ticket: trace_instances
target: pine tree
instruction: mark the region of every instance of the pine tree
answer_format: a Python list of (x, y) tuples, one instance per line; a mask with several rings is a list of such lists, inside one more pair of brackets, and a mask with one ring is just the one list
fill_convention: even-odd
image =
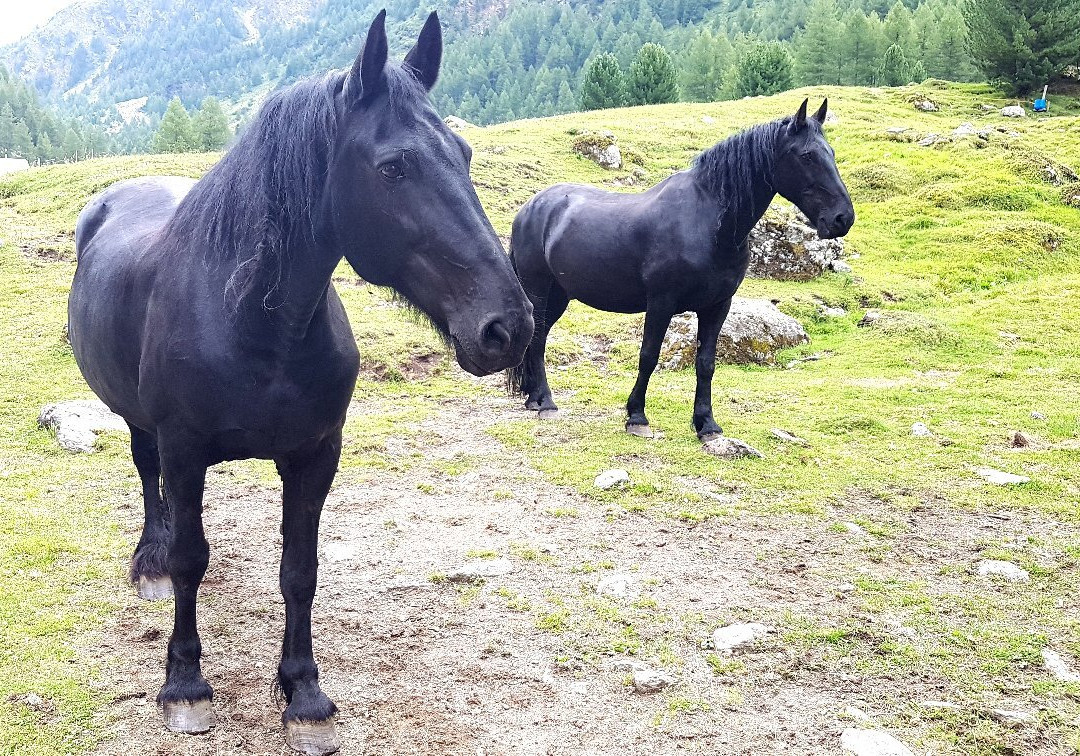
[(883, 21), (883, 28), (886, 44), (899, 46), (905, 54), (914, 50), (913, 13), (901, 0), (896, 0)]
[(911, 65), (909, 71), (908, 79), (913, 82), (919, 83), (925, 81), (928, 77), (927, 73), (922, 61), (920, 60)]
[(962, 9), (968, 28), (969, 49), (978, 66), (988, 78), (1007, 83), (1016, 94), (1023, 94), (1061, 73), (1067, 64), (1075, 62), (1080, 53), (1080, 7), (1076, 0), (966, 0)]
[(623, 74), (616, 57), (610, 53), (602, 53), (588, 63), (583, 77), (580, 94), (580, 103), (582, 110), (592, 110), (605, 108), (622, 107), (626, 102), (626, 89)]
[(878, 82), (884, 86), (900, 86), (910, 81), (910, 68), (903, 51), (899, 45), (893, 44), (887, 49), (878, 73)]
[(840, 42), (843, 52), (844, 65), (842, 83), (849, 85), (870, 85), (876, 80), (879, 40), (879, 31), (876, 26), (880, 23), (875, 15), (868, 17), (856, 8), (845, 15), (843, 33)]
[(768, 95), (785, 91), (793, 87), (793, 61), (785, 46), (778, 42), (758, 42), (751, 45), (740, 58), (733, 71), (734, 80), (732, 87), (732, 96), (739, 98), (747, 96)]
[(646, 43), (639, 51), (630, 69), (627, 79), (628, 102), (634, 105), (669, 103), (678, 101), (679, 95), (676, 70), (673, 61), (665, 48), (655, 43)]
[(687, 52), (680, 66), (680, 90), (684, 99), (688, 101), (709, 102), (719, 99), (723, 84), (724, 75), (732, 60), (733, 52), (731, 44), (723, 33), (715, 37), (706, 27), (694, 35), (688, 46)]
[(795, 51), (795, 73), (802, 84), (839, 84), (841, 76), (843, 46), (837, 43), (837, 37), (843, 35), (835, 0), (815, 0), (810, 9), (805, 28), (798, 40)]
[(202, 102), (198, 111), (192, 119), (191, 124), (194, 141), (194, 147), (203, 151), (217, 151), (223, 149), (231, 135), (227, 119), (218, 101), (212, 97), (207, 97)]
[(196, 147), (196, 141), (194, 136), (190, 117), (183, 105), (178, 97), (174, 97), (170, 102), (154, 137), (153, 144), (154, 151), (160, 153), (170, 153), (190, 151)]

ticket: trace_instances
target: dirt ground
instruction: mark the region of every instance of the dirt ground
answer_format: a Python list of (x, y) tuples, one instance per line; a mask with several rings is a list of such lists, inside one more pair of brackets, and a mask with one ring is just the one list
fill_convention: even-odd
[[(1016, 513), (957, 516), (928, 504), (902, 515), (855, 496), (825, 517), (743, 515), (694, 524), (642, 514), (611, 516), (604, 506), (549, 482), (484, 432), (485, 425), (522, 414), (506, 400), (496, 406), (455, 402), (413, 441), (390, 440), (402, 455), (419, 452), (434, 462), (464, 452), (480, 463), (455, 476), (417, 465), (408, 473), (375, 472), (366, 483), (337, 485), (327, 501), (320, 542), (321, 567), (312, 631), (324, 689), (340, 708), (338, 727), (343, 754), (599, 754), (836, 754), (849, 705), (885, 723), (912, 700), (948, 700), (953, 693), (940, 678), (898, 677), (884, 683), (818, 649), (772, 635), (733, 657), (741, 669), (737, 678), (714, 673), (702, 644), (717, 626), (733, 620), (775, 622), (795, 615), (827, 627), (857, 620), (874, 625), (883, 639), (904, 631), (899, 620), (863, 616), (863, 604), (845, 584), (858, 573), (932, 581), (938, 591), (968, 579), (980, 539), (1016, 536), (1047, 525)], [(116, 685), (100, 754), (288, 754), (272, 689), (285, 611), (276, 583), (280, 551), (278, 489), (237, 485), (227, 469), (208, 476), (205, 522), (213, 554), (199, 600), (205, 675), (215, 689), (216, 727), (204, 737), (168, 734), (153, 700), (162, 679), (171, 613), (131, 598), (97, 650)], [(623, 632), (641, 641), (640, 660), (680, 678), (673, 688), (650, 696), (634, 692), (610, 640)], [(437, 579), (467, 562), (469, 552), (495, 552), (511, 561), (514, 571), (472, 586)], [(888, 559), (867, 561), (868, 536), (838, 531), (835, 524), (858, 514), (891, 523), (896, 533)], [(604, 599), (594, 592), (599, 578), (624, 575), (632, 587), (626, 598)], [(134, 494), (119, 511), (133, 539), (142, 514)], [(686, 480), (687, 485), (723, 498), (708, 480)], [(541, 621), (562, 611), (565, 623)], [(911, 745), (914, 733), (892, 730)], [(964, 567), (943, 576), (942, 564)]]

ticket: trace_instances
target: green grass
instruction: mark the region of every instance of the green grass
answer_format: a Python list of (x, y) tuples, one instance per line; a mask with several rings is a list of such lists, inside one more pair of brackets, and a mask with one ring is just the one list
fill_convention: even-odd
[[(792, 614), (769, 618), (790, 642), (815, 660), (859, 674), (943, 680), (972, 701), (1031, 672), (1043, 641), (1080, 656), (1080, 626), (1068, 611), (1079, 586), (1080, 469), (1076, 464), (1080, 409), (1075, 397), (1080, 371), (1080, 215), (1033, 165), (1080, 165), (1080, 118), (1066, 101), (1049, 117), (1013, 122), (978, 107), (1008, 101), (987, 86), (930, 83), (899, 89), (816, 88), (732, 103), (667, 105), (518, 122), (465, 132), (475, 151), (473, 174), (482, 200), (501, 235), (524, 200), (551, 183), (568, 180), (606, 185), (630, 171), (605, 172), (570, 149), (580, 131), (610, 128), (638, 158), (650, 184), (687, 165), (697, 152), (739, 128), (794, 111), (802, 98), (828, 96), (839, 121), (827, 128), (859, 217), (848, 239), (855, 275), (829, 275), (807, 283), (746, 281), (741, 295), (772, 298), (804, 323), (813, 341), (786, 356), (827, 355), (789, 368), (718, 366), (714, 383), (716, 416), (727, 432), (763, 450), (767, 459), (724, 462), (701, 453), (690, 424), (693, 372), (657, 372), (651, 384), (647, 413), (666, 438), (651, 442), (622, 434), (623, 406), (633, 381), (641, 319), (572, 307), (550, 336), (550, 376), (565, 418), (541, 423), (529, 415), (496, 425), (490, 433), (552, 482), (575, 488), (613, 519), (636, 514), (692, 522), (754, 513), (805, 521), (850, 519), (870, 532), (865, 564), (851, 566), (861, 615), (844, 621)], [(65, 297), (74, 267), (72, 231), (76, 214), (90, 194), (121, 178), (152, 173), (202, 174), (215, 155), (109, 159), (38, 169), (0, 179), (0, 556), (0, 753), (69, 753), (87, 750), (101, 734), (106, 672), (94, 658), (95, 635), (116, 612), (133, 536), (117, 527), (116, 507), (138, 505), (136, 479), (122, 437), (106, 437), (94, 456), (65, 454), (35, 422), (45, 402), (88, 396), (64, 339)], [(496, 391), (463, 378), (444, 356), (439, 338), (343, 266), (335, 276), (361, 347), (363, 410), (349, 419), (340, 482), (355, 484), (378, 470), (407, 471), (426, 464), (419, 453), (403, 453), (388, 440), (418, 437), (447, 401), (482, 402)], [(959, 564), (940, 565), (950, 587), (884, 577), (878, 566), (895, 559), (905, 515), (920, 505), (967, 511), (1021, 510), (1064, 524), (1066, 536), (1019, 544), (985, 543), (981, 558), (1008, 558), (1032, 571), (1032, 588), (984, 587)], [(532, 613), (537, 630), (558, 635), (583, 660), (622, 652), (680, 664), (669, 648), (674, 639), (703, 632), (703, 618), (685, 618), (686, 627), (642, 634), (641, 628), (672, 625), (651, 597), (622, 607), (587, 592), (555, 598), (499, 593), (508, 610)], [(1003, 753), (1011, 735), (980, 717), (948, 715), (922, 731), (926, 746), (959, 753)], [(1021, 136), (930, 148), (888, 140), (885, 129), (896, 124), (946, 134), (963, 121), (1015, 129)], [(1076, 687), (1042, 680), (1031, 688), (1051, 732), (1065, 732), (1079, 714)], [(754, 665), (708, 660), (735, 708)], [(467, 454), (440, 462), (421, 485), (428, 492), (480, 463)], [(1031, 484), (988, 487), (972, 471), (982, 465), (1031, 476)], [(878, 501), (882, 517), (829, 515), (830, 507), (853, 498)], [(612, 466), (629, 470), (631, 486), (598, 492), (594, 475)], [(889, 636), (863, 617), (890, 616), (918, 634), (912, 643)], [(1008, 449), (1009, 432), (1017, 428), (1037, 434), (1048, 446), (1020, 453)], [(566, 567), (572, 584), (615, 565), (600, 558)], [(272, 466), (248, 462), (231, 468), (240, 479), (273, 482)], [(673, 694), (657, 722), (705, 708)], [(556, 569), (535, 547), (521, 543), (511, 555)], [(807, 439), (808, 447), (787, 446), (770, 435), (775, 426)], [(910, 102), (925, 94), (942, 105), (939, 113), (915, 112)], [(845, 318), (821, 318), (816, 300), (847, 309)], [(856, 326), (868, 307), (885, 313), (873, 327)], [(551, 518), (578, 518), (577, 507), (550, 507)], [(45, 712), (24, 704), (28, 692), (46, 699)], [(915, 421), (927, 423), (933, 438), (911, 437)], [(607, 360), (582, 359), (598, 345), (607, 345)], [(926, 713), (911, 712), (895, 720), (915, 726)], [(462, 605), (480, 595), (474, 586), (460, 591)]]

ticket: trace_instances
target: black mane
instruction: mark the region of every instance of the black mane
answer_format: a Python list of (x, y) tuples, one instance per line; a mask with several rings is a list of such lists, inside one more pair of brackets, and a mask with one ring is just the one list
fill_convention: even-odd
[[(186, 196), (170, 222), (166, 233), (179, 240), (198, 240), (217, 258), (210, 263), (230, 262), (235, 266), (226, 289), (226, 298), (236, 305), (251, 294), (258, 294), (268, 310), (281, 305), (277, 292), (293, 251), (308, 248), (315, 242), (313, 211), (320, 204), (339, 121), (339, 97), (349, 72), (344, 68), (319, 77), (310, 77), (271, 95), (237, 141)], [(384, 68), (390, 108), (407, 115), (406, 107), (426, 98), (426, 92), (414, 76), (400, 66), (388, 65)]]
[(746, 216), (753, 203), (755, 187), (763, 178), (769, 187), (773, 187), (773, 164), (777, 138), (781, 130), (790, 124), (790, 116), (774, 121), (757, 125), (728, 137), (700, 153), (694, 162), (693, 168), (708, 189), (720, 200), (724, 207), (723, 215), (731, 214), (740, 218)]

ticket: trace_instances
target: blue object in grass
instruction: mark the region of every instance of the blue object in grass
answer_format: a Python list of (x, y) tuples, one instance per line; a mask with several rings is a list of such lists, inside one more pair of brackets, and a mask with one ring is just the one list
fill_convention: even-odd
[(1046, 112), (1048, 109), (1048, 104), (1046, 99), (1039, 98), (1035, 100), (1033, 104), (1033, 110), (1036, 112)]

